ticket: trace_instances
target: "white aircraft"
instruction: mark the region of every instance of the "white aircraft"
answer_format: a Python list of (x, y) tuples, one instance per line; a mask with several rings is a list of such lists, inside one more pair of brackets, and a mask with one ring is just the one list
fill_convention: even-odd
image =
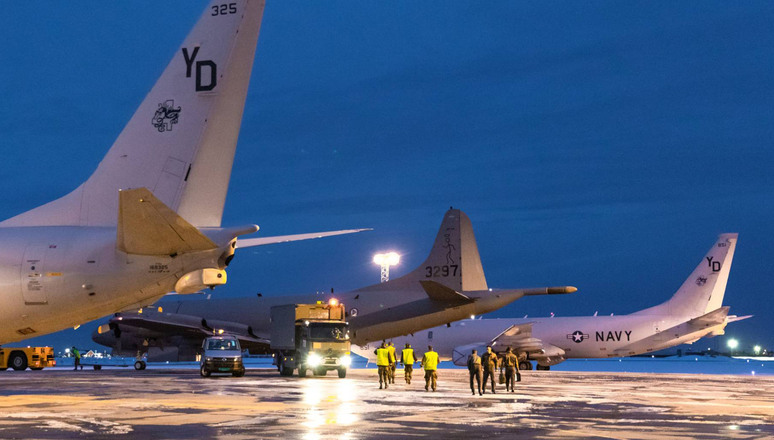
[[(393, 339), (398, 348), (409, 342), (419, 351), (431, 344), (444, 360), (451, 360), (458, 365), (464, 366), (473, 348), (482, 354), (490, 344), (496, 352), (501, 352), (510, 346), (521, 355), (520, 369), (532, 369), (531, 359), (537, 361), (537, 369), (545, 370), (569, 358), (589, 358), (622, 357), (651, 352), (686, 343), (692, 343), (703, 337), (722, 335), (727, 323), (749, 318), (728, 315), (729, 307), (722, 305), (738, 234), (723, 234), (671, 299), (661, 304), (627, 315), (616, 316), (560, 317), (526, 319), (471, 319)], [(353, 346), (353, 351), (371, 360), (374, 356), (371, 348)]]
[[(237, 236), (256, 232), (257, 225), (221, 228), (221, 219), (264, 7), (264, 0), (212, 1), (93, 174), (83, 184), (65, 196), (0, 223), (0, 343), (8, 343), (74, 326), (125, 309), (150, 304), (168, 292), (189, 293), (226, 283), (225, 268), (233, 257)], [(240, 240), (241, 247), (355, 232), (355, 230)]]

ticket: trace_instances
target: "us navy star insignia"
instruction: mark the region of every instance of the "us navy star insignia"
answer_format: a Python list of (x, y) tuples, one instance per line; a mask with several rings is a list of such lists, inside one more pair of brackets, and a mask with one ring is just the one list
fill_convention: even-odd
[(589, 338), (589, 334), (585, 334), (581, 331), (576, 331), (571, 334), (567, 334), (567, 339), (572, 339), (574, 343), (579, 343), (583, 341), (584, 340)]

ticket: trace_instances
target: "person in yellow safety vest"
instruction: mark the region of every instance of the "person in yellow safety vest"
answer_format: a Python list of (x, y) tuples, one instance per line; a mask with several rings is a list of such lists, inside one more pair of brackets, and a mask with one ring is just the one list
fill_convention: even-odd
[(379, 379), (380, 389), (387, 389), (389, 382), (388, 372), (390, 364), (389, 359), (389, 352), (387, 349), (386, 343), (383, 341), (379, 348), (375, 349), (375, 353), (377, 357), (377, 364)]
[(71, 349), (71, 353), (73, 354), (74, 360), (74, 371), (78, 369), (79, 366), (82, 371), (83, 367), (84, 366), (80, 365), (81, 355), (78, 349), (74, 346)]
[(404, 375), (406, 383), (409, 384), (411, 383), (413, 369), (413, 365), (415, 361), (413, 351), (410, 344), (406, 342), (405, 347), (402, 351), (401, 361), (404, 365)]
[(430, 386), (435, 393), (437, 385), (437, 374), (436, 372), (439, 360), (438, 353), (433, 351), (432, 346), (428, 346), (428, 351), (424, 353), (421, 364), (425, 371), (425, 390), (429, 391)]
[(397, 362), (396, 355), (396, 350), (394, 346), (393, 342), (388, 342), (387, 348), (390, 354), (389, 362), (390, 362), (388, 373), (390, 381), (390, 384), (394, 384), (395, 374)]

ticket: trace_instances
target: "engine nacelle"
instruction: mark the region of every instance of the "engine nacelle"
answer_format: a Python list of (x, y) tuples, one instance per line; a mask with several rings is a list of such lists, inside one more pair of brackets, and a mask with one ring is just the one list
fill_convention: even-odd
[(227, 278), (225, 270), (210, 268), (206, 268), (190, 272), (182, 276), (175, 284), (175, 292), (179, 294), (188, 294), (195, 293), (206, 288), (213, 288), (216, 286), (226, 284)]

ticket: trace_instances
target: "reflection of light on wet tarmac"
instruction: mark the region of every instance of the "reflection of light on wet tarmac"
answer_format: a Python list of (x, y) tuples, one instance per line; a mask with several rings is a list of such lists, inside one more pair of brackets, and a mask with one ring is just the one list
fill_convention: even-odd
[(331, 380), (319, 379), (319, 380), (307, 380), (303, 387), (303, 403), (308, 405), (305, 424), (310, 430), (304, 435), (304, 439), (315, 439), (320, 438), (314, 429), (323, 425), (350, 425), (358, 421), (359, 417), (355, 414), (356, 408), (353, 403), (357, 398), (357, 390), (353, 381), (347, 380)]

